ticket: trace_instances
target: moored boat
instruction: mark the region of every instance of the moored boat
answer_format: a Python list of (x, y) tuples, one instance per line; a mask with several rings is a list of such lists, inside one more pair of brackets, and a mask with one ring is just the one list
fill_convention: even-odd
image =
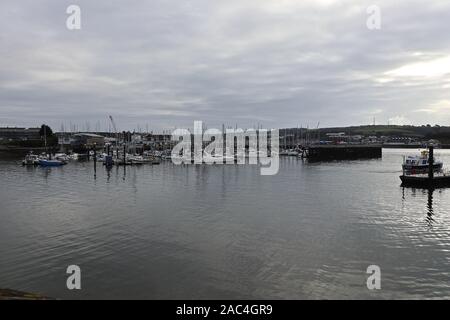
[[(399, 176), (402, 182), (402, 186), (405, 187), (433, 188), (450, 187), (450, 172), (446, 172), (442, 170), (442, 165), (440, 166), (440, 170), (436, 171), (435, 167), (434, 156), (434, 147), (430, 145), (429, 150), (426, 154), (428, 157), (427, 161), (428, 167), (428, 172), (423, 172), (419, 173), (412, 171), (403, 170), (403, 175)], [(422, 151), (422, 156), (426, 155)]]
[[(420, 173), (424, 173), (428, 172), (429, 168), (429, 156), (428, 151), (422, 151), (420, 156), (409, 156), (405, 157), (402, 166), (403, 171), (405, 171), (419, 174)], [(433, 160), (433, 171), (438, 172), (442, 171), (443, 163), (440, 161)]]
[(60, 161), (65, 162), (67, 163), (70, 159), (68, 155), (64, 153), (56, 153), (54, 157), (55, 159)]
[(72, 160), (79, 160), (79, 154), (77, 153), (73, 153), (69, 155), (69, 159)]
[(38, 165), (39, 163), (39, 156), (36, 155), (31, 152), (30, 153), (26, 155), (24, 160), (22, 160), (22, 165), (28, 165), (26, 166), (33, 165)]
[(66, 164), (66, 162), (59, 160), (40, 159), (39, 161), (39, 165), (45, 167), (56, 167), (61, 166)]

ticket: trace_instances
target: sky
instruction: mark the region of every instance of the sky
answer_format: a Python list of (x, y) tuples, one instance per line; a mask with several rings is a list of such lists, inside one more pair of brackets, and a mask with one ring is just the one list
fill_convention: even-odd
[[(192, 127), (194, 120), (202, 121), (209, 127), (233, 126), (245, 127), (326, 127), (371, 124), (431, 124), (450, 125), (450, 1), (384, 0), (377, 1), (291, 0), (133, 0), (121, 1), (1, 0), (0, 5), (0, 126), (37, 126), (45, 122), (57, 130), (112, 130), (107, 116), (112, 115), (119, 130), (164, 130), (182, 127)], [(66, 8), (73, 4), (80, 6), (81, 30), (68, 30)], [(374, 18), (372, 10), (366, 11), (373, 5), (380, 9), (379, 29), (367, 28), (367, 20)]]

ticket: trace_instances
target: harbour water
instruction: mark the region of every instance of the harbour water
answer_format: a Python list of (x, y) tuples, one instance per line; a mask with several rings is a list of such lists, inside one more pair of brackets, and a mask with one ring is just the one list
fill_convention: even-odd
[[(382, 159), (308, 164), (297, 158), (286, 157), (281, 159), (279, 174), (272, 176), (261, 176), (257, 166), (219, 165), (177, 166), (167, 161), (154, 166), (113, 167), (109, 172), (99, 165), (94, 178), (93, 162), (73, 163), (57, 168), (21, 167), (15, 159), (0, 159), (0, 287), (39, 293), (56, 298), (83, 299), (99, 298), (176, 299), (328, 299), (450, 298), (450, 189), (430, 191), (400, 188), (402, 155), (418, 152), (414, 150), (384, 149)], [(66, 288), (66, 267), (73, 264), (80, 265), (82, 272), (82, 289), (70, 291)], [(378, 265), (381, 269), (381, 290), (369, 291), (366, 286), (368, 265)], [(450, 166), (450, 150), (435, 150), (436, 156)]]

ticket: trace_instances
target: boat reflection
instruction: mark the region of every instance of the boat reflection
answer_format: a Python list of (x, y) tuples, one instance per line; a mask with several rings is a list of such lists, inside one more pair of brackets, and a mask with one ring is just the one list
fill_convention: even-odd
[(427, 215), (426, 220), (430, 228), (435, 221), (433, 217), (434, 214), (433, 209), (433, 197), (434, 189), (431, 188), (427, 190), (428, 192), (427, 211)]
[(416, 197), (418, 192), (422, 191), (421, 192), (423, 196), (427, 195), (426, 214), (426, 221), (429, 227), (430, 227), (437, 221), (433, 218), (434, 214), (433, 202), (435, 189), (434, 188), (424, 189), (416, 189), (414, 188), (412, 189), (404, 187), (402, 189), (402, 201), (404, 204), (407, 199), (406, 200), (405, 190), (410, 190), (413, 197)]

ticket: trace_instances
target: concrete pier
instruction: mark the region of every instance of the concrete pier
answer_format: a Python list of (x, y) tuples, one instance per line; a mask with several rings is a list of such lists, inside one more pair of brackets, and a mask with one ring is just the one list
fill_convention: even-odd
[(382, 145), (313, 145), (308, 148), (307, 153), (307, 157), (309, 161), (319, 161), (342, 160), (368, 159), (375, 158), (381, 158), (382, 154)]

